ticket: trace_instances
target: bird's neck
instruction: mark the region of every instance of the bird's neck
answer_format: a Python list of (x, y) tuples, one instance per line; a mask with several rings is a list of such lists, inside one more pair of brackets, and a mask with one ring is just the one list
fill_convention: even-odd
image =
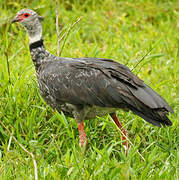
[(30, 51), (35, 50), (33, 49), (37, 50), (37, 48), (45, 48), (43, 42), (43, 41), (44, 40), (40, 39), (34, 42), (29, 44), (29, 47)]
[(45, 62), (46, 55), (47, 57), (47, 52), (43, 43), (43, 40), (41, 39), (39, 40), (38, 40), (32, 43), (30, 41), (29, 47), (31, 55), (31, 57), (35, 66), (36, 70), (37, 70), (42, 63), (44, 60)]
[(41, 40), (42, 38), (42, 34), (40, 33), (41, 34), (34, 35), (29, 37), (29, 40), (30, 44), (34, 43)]
[(28, 33), (29, 37), (29, 47), (31, 55), (31, 57), (35, 66), (36, 71), (38, 71), (39, 68), (42, 63), (47, 60), (50, 53), (47, 52), (43, 43), (42, 36), (42, 26), (40, 22), (38, 21), (37, 21), (33, 23), (33, 26), (31, 25), (26, 24), (24, 25)]
[(40, 23), (38, 22), (33, 24), (35, 25), (33, 27), (31, 26), (27, 27), (26, 29), (28, 33), (29, 37), (29, 40), (30, 44), (34, 43), (41, 40), (42, 38), (42, 27)]

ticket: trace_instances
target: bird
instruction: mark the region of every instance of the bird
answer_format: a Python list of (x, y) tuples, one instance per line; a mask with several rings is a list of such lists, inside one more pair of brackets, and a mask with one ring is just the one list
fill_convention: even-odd
[(63, 112), (66, 116), (74, 118), (77, 122), (79, 133), (79, 143), (80, 147), (87, 147), (88, 141), (85, 131), (83, 120), (91, 120), (96, 118), (96, 116), (104, 116), (109, 114), (114, 122), (121, 131), (121, 135), (125, 149), (129, 148), (128, 136), (127, 132), (123, 127), (116, 114), (119, 109), (128, 110), (139, 116), (148, 122), (158, 127), (169, 126), (173, 125), (168, 116), (169, 112), (173, 113), (172, 109), (164, 98), (147, 85), (139, 78), (126, 66), (110, 59), (89, 57), (81, 58), (71, 58), (57, 57), (46, 50), (42, 36), (42, 26), (41, 22), (44, 18), (31, 9), (23, 9), (18, 11), (11, 23), (19, 22), (26, 30), (29, 37), (29, 48), (32, 60), (35, 67), (39, 90), (41, 95), (48, 105), (50, 105), (52, 109), (56, 110), (60, 113)]

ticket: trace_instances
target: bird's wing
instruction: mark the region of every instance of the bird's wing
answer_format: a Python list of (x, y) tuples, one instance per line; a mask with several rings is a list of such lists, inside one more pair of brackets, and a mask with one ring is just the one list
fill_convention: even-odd
[(123, 65), (108, 59), (100, 59), (83, 58), (79, 59), (73, 59), (60, 62), (56, 60), (44, 68), (45, 73), (42, 73), (44, 77), (42, 78), (51, 91), (52, 95), (61, 101), (68, 102), (72, 104), (84, 104), (95, 105), (105, 107), (120, 107), (121, 105), (125, 106), (129, 104), (135, 107), (139, 102), (151, 108), (166, 108), (169, 112), (171, 109), (166, 102), (156, 93), (152, 89), (147, 86), (125, 66)]
[[(113, 86), (115, 86), (115, 80), (104, 72), (101, 71), (100, 68), (96, 68), (92, 67), (88, 64), (89, 65), (79, 62), (72, 62), (68, 61), (63, 63), (56, 61), (51, 63), (47, 64), (43, 67), (39, 76), (39, 80), (47, 86), (49, 90), (51, 95), (57, 100), (63, 102), (67, 102), (71, 104), (82, 105), (95, 105), (105, 107), (117, 107), (122, 101), (122, 100), (117, 92), (117, 89), (114, 90)], [(119, 97), (117, 101), (116, 95)]]
[(165, 100), (131, 72), (128, 68), (123, 65), (114, 62), (110, 60), (98, 60), (98, 62), (95, 60), (90, 61), (89, 59), (85, 62), (82, 60), (76, 60), (72, 60), (62, 61), (55, 61), (44, 64), (41, 71), (39, 75), (39, 79), (47, 88), (51, 96), (56, 99), (56, 102), (64, 102), (76, 105), (94, 105), (104, 107), (123, 108), (127, 108), (131, 110), (135, 113), (140, 116), (147, 121), (155, 125), (160, 126), (161, 124), (166, 125), (172, 125), (171, 121), (166, 116), (167, 112), (173, 112), (172, 110)]
[(91, 68), (98, 69), (102, 71), (107, 75), (112, 76), (125, 82), (134, 87), (139, 86), (144, 86), (144, 85), (143, 81), (133, 74), (128, 67), (124, 65), (114, 61), (110, 59), (100, 58), (59, 58), (62, 60), (67, 60), (72, 62), (77, 61), (75, 62), (79, 62), (74, 64), (77, 68)]

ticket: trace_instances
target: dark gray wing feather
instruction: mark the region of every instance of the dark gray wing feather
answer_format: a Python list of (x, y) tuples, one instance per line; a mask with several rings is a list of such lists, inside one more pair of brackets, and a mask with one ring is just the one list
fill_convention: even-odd
[(40, 77), (49, 88), (51, 95), (55, 98), (57, 102), (65, 102), (76, 105), (94, 105), (104, 107), (127, 108), (131, 110), (138, 115), (147, 121), (155, 125), (160, 126), (161, 124), (166, 125), (171, 125), (171, 121), (167, 117), (167, 112), (173, 112), (170, 107), (164, 99), (149, 87), (141, 80), (130, 71), (127, 67), (123, 65), (108, 59), (86, 58), (73, 59), (71, 58), (60, 58), (60, 61), (55, 61), (47, 63), (42, 69)]

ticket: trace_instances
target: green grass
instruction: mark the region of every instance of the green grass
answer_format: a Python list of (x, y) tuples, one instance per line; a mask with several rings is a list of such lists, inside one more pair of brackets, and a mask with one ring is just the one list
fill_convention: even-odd
[[(0, 0), (0, 70), (0, 119), (15, 137), (28, 151), (33, 153), (37, 162), (39, 179), (107, 179), (155, 180), (164, 179), (175, 180), (179, 179), (179, 115), (177, 92), (178, 88), (179, 60), (178, 55), (179, 40), (178, 36), (179, 24), (179, 5), (177, 1), (157, 0), (124, 1), (111, 0), (87, 1), (77, 0), (59, 1), (59, 27), (62, 35), (69, 27), (73, 23), (82, 15), (82, 20), (73, 28), (68, 37), (62, 53), (62, 57), (99, 57), (110, 58), (127, 65), (141, 78), (167, 100), (175, 112), (169, 116), (173, 123), (173, 127), (161, 128), (155, 127), (129, 112), (118, 111), (118, 115), (129, 134), (129, 138), (132, 144), (127, 158), (124, 152), (120, 138), (120, 133), (109, 117), (98, 117), (93, 120), (85, 122), (85, 127), (89, 142), (88, 149), (85, 156), (78, 146), (78, 130), (75, 120), (65, 117), (57, 112), (53, 113), (50, 107), (44, 102), (39, 93), (34, 69), (28, 47), (28, 36), (20, 25), (11, 25), (10, 21), (19, 9), (26, 8), (32, 8), (45, 18), (43, 24), (45, 45), (51, 53), (56, 54), (57, 48), (57, 39), (55, 23), (55, 2), (51, 0), (30, 0), (26, 1)], [(12, 139), (1, 123), (0, 128), (0, 179), (34, 179), (34, 169), (31, 157)], [(148, 54), (139, 65), (135, 67), (142, 57)], [(9, 63), (9, 72), (8, 74), (7, 58)]]

